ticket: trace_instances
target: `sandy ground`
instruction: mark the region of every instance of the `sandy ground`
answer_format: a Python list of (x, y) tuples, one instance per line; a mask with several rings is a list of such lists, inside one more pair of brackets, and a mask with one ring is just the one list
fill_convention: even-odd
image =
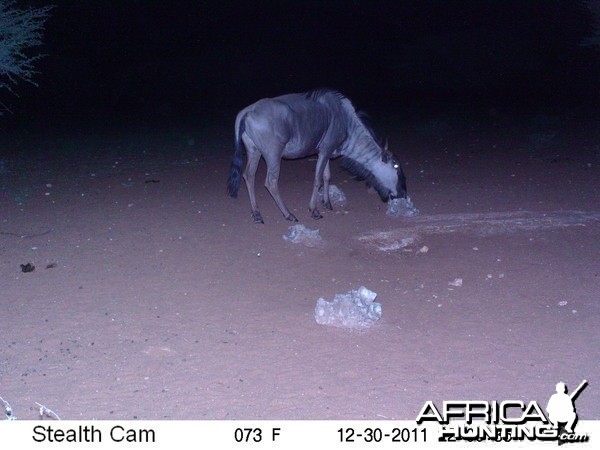
[[(307, 211), (315, 160), (284, 162), (280, 187), (285, 201), (304, 226), (318, 228), (324, 244), (315, 248), (282, 240), (289, 226), (261, 184), (257, 196), (266, 225), (251, 224), (245, 185), (236, 201), (224, 195), (232, 147), (230, 123), (222, 127), (170, 132), (128, 132), (3, 138), (4, 157), (0, 169), (0, 393), (21, 420), (38, 418), (37, 401), (67, 419), (414, 419), (426, 400), (535, 400), (545, 405), (559, 380), (573, 389), (586, 377), (591, 383), (575, 401), (580, 419), (600, 419), (599, 235), (600, 226), (598, 137), (581, 128), (562, 128), (556, 136), (505, 127), (484, 131), (447, 128), (437, 123), (384, 130), (405, 165), (411, 198), (422, 214), (416, 218), (387, 218), (384, 203), (333, 163), (333, 182), (347, 194), (348, 203), (315, 223)], [(384, 316), (373, 328), (358, 331), (318, 325), (313, 318), (316, 301), (363, 285), (378, 293)], [(33, 263), (35, 271), (23, 273), (20, 264)], [(462, 286), (450, 285), (460, 277)]]

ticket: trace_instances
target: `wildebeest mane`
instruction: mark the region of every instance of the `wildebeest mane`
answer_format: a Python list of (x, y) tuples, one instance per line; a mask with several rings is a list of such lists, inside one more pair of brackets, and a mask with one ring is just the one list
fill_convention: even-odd
[(374, 128), (371, 122), (371, 117), (364, 111), (357, 111), (356, 113), (357, 117), (373, 139), (380, 147), (384, 147), (384, 140), (379, 137)]
[(338, 100), (348, 99), (342, 94), (336, 90), (328, 88), (320, 88), (308, 91), (304, 94), (306, 99), (314, 100), (318, 100), (322, 97), (329, 94), (335, 96)]
[(364, 111), (357, 111), (351, 101), (345, 96), (337, 90), (329, 88), (319, 88), (307, 92), (304, 94), (305, 98), (316, 101), (327, 95), (332, 95), (340, 101), (346, 101), (352, 108), (352, 112), (359, 121), (364, 127), (376, 143), (381, 147), (383, 147), (383, 140), (378, 136), (373, 127), (369, 115)]

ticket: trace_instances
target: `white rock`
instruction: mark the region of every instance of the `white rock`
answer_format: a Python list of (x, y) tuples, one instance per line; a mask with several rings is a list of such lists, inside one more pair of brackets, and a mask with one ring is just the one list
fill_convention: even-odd
[(318, 298), (315, 310), (315, 319), (318, 324), (350, 328), (368, 328), (381, 318), (382, 312), (381, 304), (373, 301), (377, 294), (362, 286), (356, 291), (354, 290), (340, 294), (336, 294), (333, 300), (329, 302), (322, 298)]
[(409, 196), (406, 198), (396, 198), (388, 201), (388, 204), (386, 214), (392, 217), (413, 217), (419, 214), (419, 210), (414, 206)]
[(283, 235), (283, 239), (289, 241), (293, 243), (301, 243), (309, 247), (314, 247), (320, 245), (322, 241), (320, 234), (318, 229), (315, 230), (308, 228), (301, 224), (296, 225), (288, 227), (288, 234)]

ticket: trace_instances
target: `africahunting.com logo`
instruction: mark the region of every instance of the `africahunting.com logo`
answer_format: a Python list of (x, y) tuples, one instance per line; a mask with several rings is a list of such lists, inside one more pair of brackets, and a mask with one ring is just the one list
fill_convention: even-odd
[(443, 426), (438, 441), (450, 442), (459, 441), (522, 441), (527, 440), (558, 441), (559, 445), (569, 442), (588, 442), (589, 434), (576, 434), (575, 429), (578, 418), (574, 402), (577, 397), (589, 383), (584, 379), (570, 395), (564, 382), (556, 383), (556, 392), (551, 395), (544, 412), (536, 401), (525, 403), (519, 400), (493, 401), (444, 401), (441, 410), (430, 400), (425, 403), (416, 420), (417, 424), (428, 422), (436, 422)]

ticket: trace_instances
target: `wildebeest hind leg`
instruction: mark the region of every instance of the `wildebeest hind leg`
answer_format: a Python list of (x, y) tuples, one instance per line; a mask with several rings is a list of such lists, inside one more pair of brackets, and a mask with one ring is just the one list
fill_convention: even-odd
[(274, 162), (267, 159), (267, 175), (265, 181), (265, 186), (273, 198), (286, 220), (294, 222), (299, 221), (287, 208), (284, 203), (279, 192), (278, 186), (278, 182), (280, 171), (280, 161)]
[(247, 155), (248, 161), (243, 176), (247, 186), (250, 201), (252, 210), (251, 214), (252, 218), (255, 223), (264, 223), (264, 222), (258, 208), (255, 193), (255, 177), (261, 155), (251, 141), (248, 139), (244, 141), (248, 150)]

